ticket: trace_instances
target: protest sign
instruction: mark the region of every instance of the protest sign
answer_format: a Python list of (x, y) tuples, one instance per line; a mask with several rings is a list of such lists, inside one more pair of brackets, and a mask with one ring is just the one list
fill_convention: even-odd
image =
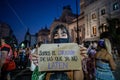
[(80, 47), (77, 47), (79, 46), (75, 43), (63, 43), (59, 44), (42, 44), (38, 49), (38, 54), (39, 56), (38, 61), (39, 71), (56, 71), (71, 70), (80, 70), (81, 68), (80, 52)]

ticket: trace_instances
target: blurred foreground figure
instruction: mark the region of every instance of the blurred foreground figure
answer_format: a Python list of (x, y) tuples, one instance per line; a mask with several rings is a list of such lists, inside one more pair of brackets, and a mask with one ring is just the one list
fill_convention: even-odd
[[(9, 66), (8, 68), (8, 66), (12, 60), (13, 52), (12, 54), (12, 49), (10, 45), (6, 43), (6, 39), (4, 36), (1, 40), (0, 53), (1, 51), (0, 64), (0, 80), (11, 80), (11, 71), (13, 70), (13, 66)], [(15, 63), (13, 60), (14, 64), (15, 64)], [(14, 67), (15, 67), (15, 66), (14, 65)]]

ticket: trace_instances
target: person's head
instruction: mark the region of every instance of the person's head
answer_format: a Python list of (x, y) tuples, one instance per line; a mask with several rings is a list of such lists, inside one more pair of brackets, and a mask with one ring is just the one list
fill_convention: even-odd
[(98, 42), (98, 48), (105, 48), (105, 43), (104, 39), (100, 39)]
[(98, 42), (98, 46), (99, 48), (103, 48), (106, 49), (109, 54), (111, 54), (111, 48), (112, 50), (111, 45), (111, 43), (109, 39), (107, 38), (103, 38), (105, 39), (100, 39)]
[(52, 42), (55, 43), (68, 43), (69, 41), (69, 33), (67, 29), (64, 25), (59, 25), (55, 27), (52, 32)]

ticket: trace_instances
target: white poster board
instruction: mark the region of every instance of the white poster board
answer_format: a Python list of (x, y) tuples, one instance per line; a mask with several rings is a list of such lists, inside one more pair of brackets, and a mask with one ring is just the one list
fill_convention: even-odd
[(41, 48), (38, 48), (38, 52), (39, 56), (38, 61), (39, 67), (39, 71), (56, 71), (71, 70), (80, 70), (81, 68), (80, 52), (80, 47), (77, 47), (79, 46), (75, 43), (62, 43), (60, 44), (43, 44), (39, 47)]

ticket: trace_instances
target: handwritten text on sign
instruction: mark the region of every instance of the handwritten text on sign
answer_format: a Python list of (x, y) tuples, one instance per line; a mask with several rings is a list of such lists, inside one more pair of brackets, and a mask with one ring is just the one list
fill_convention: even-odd
[(55, 71), (70, 70), (80, 70), (81, 68), (80, 53), (80, 49), (76, 43), (66, 43), (62, 44), (44, 44), (40, 46), (42, 47), (38, 48), (39, 59), (38, 63), (39, 61), (39, 71)]

